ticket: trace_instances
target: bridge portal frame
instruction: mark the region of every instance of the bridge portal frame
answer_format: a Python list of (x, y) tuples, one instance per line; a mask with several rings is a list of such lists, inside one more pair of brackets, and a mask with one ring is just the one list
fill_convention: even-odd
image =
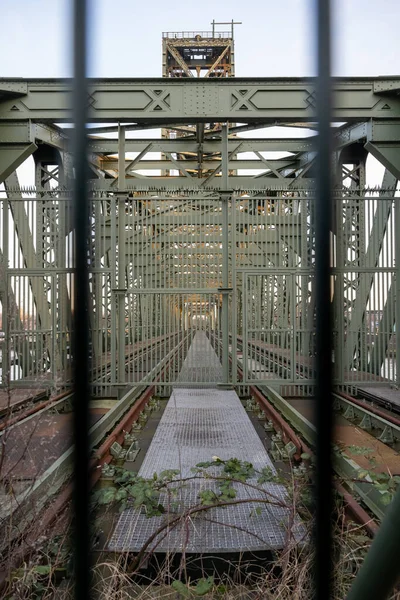
[[(169, 305), (164, 298), (188, 294), (214, 294), (221, 299), (218, 334), (223, 340), (226, 383), (235, 383), (236, 346), (244, 311), (239, 289), (256, 268), (257, 277), (277, 277), (280, 270), (296, 269), (303, 295), (299, 300), (309, 332), (313, 321), (312, 278), (313, 261), (312, 208), (315, 168), (315, 88), (313, 80), (289, 79), (187, 78), (178, 80), (90, 80), (88, 102), (90, 106), (90, 178), (92, 242), (89, 249), (92, 278), (92, 349), (104, 361), (95, 367), (103, 376), (96, 389), (103, 391), (130, 384), (124, 365), (129, 347), (142, 341), (126, 334), (136, 314), (150, 321), (158, 311), (174, 314), (168, 336), (183, 322), (178, 303)], [(73, 234), (70, 223), (70, 192), (73, 173), (69, 130), (59, 125), (71, 121), (69, 80), (43, 80), (1, 79), (0, 84), (0, 181), (6, 186), (1, 194), (1, 301), (5, 341), (18, 331), (22, 340), (17, 351), (9, 345), (3, 353), (3, 372), (8, 372), (18, 354), (24, 376), (15, 386), (45, 380), (55, 387), (67, 380), (73, 268)], [(394, 336), (396, 323), (400, 322), (398, 297), (400, 282), (399, 206), (396, 192), (400, 169), (400, 78), (334, 78), (334, 122), (345, 123), (336, 127), (334, 164), (338, 198), (332, 235), (333, 296), (337, 314), (337, 383), (351, 385), (349, 373), (368, 372), (368, 382), (377, 385), (390, 381), (399, 384), (400, 336)], [(365, 166), (368, 153), (378, 159), (386, 169), (381, 191), (365, 189)], [(148, 130), (200, 124), (207, 122), (220, 122), (222, 127), (209, 131), (196, 127), (196, 133), (183, 129), (178, 139), (147, 136)], [(247, 138), (241, 134), (273, 126), (296, 127), (298, 138)], [(32, 155), (36, 164), (36, 185), (30, 191), (19, 185), (16, 169)], [(376, 311), (382, 335), (370, 350), (366, 335), (366, 319), (371, 317), (371, 298), (380, 297)], [(382, 366), (395, 337), (397, 376), (381, 377)], [(192, 281), (185, 275), (183, 258), (189, 255), (190, 226), (194, 230), (197, 259), (191, 258)], [(290, 203), (293, 216), (295, 204), (307, 206), (302, 220), (284, 223), (285, 211)], [(217, 277), (207, 279), (208, 258), (218, 255)], [(220, 202), (222, 211), (199, 212), (198, 203)], [(179, 245), (180, 266), (169, 269), (172, 245)], [(287, 383), (305, 387), (314, 383), (310, 374), (301, 380), (291, 377)], [(204, 251), (205, 233), (220, 252)], [(156, 206), (155, 198), (173, 202), (171, 211)], [(27, 305), (35, 325), (29, 327), (22, 317)], [(227, 367), (230, 334), (233, 367)], [(135, 272), (148, 272), (138, 287)], [(199, 174), (198, 155), (208, 158)], [(284, 158), (272, 157), (266, 153), (286, 151)], [(311, 353), (310, 340), (298, 350)], [(153, 235), (158, 239), (153, 244), (142, 240)], [(108, 352), (111, 356), (109, 373), (105, 356)], [(188, 155), (196, 156), (193, 166), (188, 162)]]

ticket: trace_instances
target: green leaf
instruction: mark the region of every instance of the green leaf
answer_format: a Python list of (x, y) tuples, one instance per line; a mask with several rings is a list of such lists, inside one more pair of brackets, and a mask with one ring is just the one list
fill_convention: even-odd
[(177, 580), (172, 582), (172, 588), (186, 598), (190, 598), (191, 594), (190, 595), (190, 591), (186, 585), (185, 585), (180, 581)]
[(99, 504), (104, 505), (112, 503), (115, 499), (117, 489), (113, 487), (112, 487), (105, 489), (103, 493), (99, 498)]
[(214, 585), (214, 580), (213, 576), (207, 577), (209, 578), (199, 580), (196, 586), (193, 591), (198, 596), (202, 596), (210, 592)]
[(228, 590), (227, 586), (223, 584), (219, 584), (216, 589), (217, 594), (222, 595), (226, 594)]
[(115, 483), (121, 483), (119, 484), (125, 483), (129, 483), (134, 482), (137, 478), (137, 473), (126, 470), (119, 470), (120, 474), (114, 479)]
[(160, 478), (163, 479), (171, 480), (175, 478), (176, 476), (180, 474), (180, 471), (176, 469), (167, 469), (169, 470), (165, 470), (160, 473)]
[(388, 505), (391, 503), (393, 496), (392, 498), (392, 494), (388, 493), (384, 493), (381, 499), (381, 500), (384, 505)]
[(208, 506), (206, 505), (211, 505), (215, 503), (218, 499), (218, 497), (213, 490), (202, 490), (199, 494), (200, 499), (202, 504)]
[(261, 484), (274, 481), (276, 478), (276, 476), (270, 467), (264, 467), (261, 471), (261, 475), (257, 480), (258, 484)]
[(122, 488), (118, 490), (115, 495), (115, 499), (116, 501), (120, 501), (127, 498), (128, 494), (128, 490), (126, 488)]
[(381, 491), (386, 492), (389, 490), (389, 486), (388, 483), (381, 483), (376, 485), (376, 488)]
[(310, 460), (311, 456), (310, 454), (306, 453), (302, 453), (301, 456), (302, 459), (305, 460)]

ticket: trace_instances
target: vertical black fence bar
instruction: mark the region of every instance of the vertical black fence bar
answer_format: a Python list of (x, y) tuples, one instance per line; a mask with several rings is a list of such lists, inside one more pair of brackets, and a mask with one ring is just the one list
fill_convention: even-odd
[(329, 600), (332, 594), (332, 504), (332, 434), (333, 422), (332, 399), (332, 324), (330, 265), (330, 247), (332, 212), (332, 189), (331, 174), (332, 146), (331, 116), (332, 108), (330, 34), (330, 0), (316, 0), (317, 30), (317, 79), (316, 90), (318, 131), (315, 224), (316, 343), (316, 378), (317, 382), (316, 405), (316, 511), (315, 534), (315, 597), (319, 600)]
[(75, 588), (75, 599), (86, 600), (90, 597), (90, 542), (89, 519), (89, 446), (88, 434), (89, 428), (89, 344), (88, 299), (89, 284), (88, 275), (88, 239), (87, 152), (86, 122), (87, 118), (87, 92), (86, 71), (87, 59), (86, 46), (87, 4), (86, 0), (74, 0), (73, 6), (74, 48), (74, 76), (73, 99), (74, 137), (73, 151), (75, 176), (74, 181), (74, 199), (75, 265), (73, 316), (74, 314), (73, 340), (74, 406), (74, 509), (73, 536)]

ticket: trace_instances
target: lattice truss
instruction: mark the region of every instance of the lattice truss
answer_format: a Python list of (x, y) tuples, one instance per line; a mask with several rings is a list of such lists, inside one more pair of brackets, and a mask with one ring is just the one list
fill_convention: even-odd
[[(232, 38), (193, 32), (192, 37), (163, 37), (164, 80), (94, 80), (90, 82), (91, 127), (89, 136), (90, 238), (88, 245), (92, 370), (98, 393), (146, 379), (159, 358), (183, 344), (170, 378), (174, 379), (180, 370), (192, 331), (202, 329), (214, 342), (223, 339), (228, 327), (231, 358), (230, 376), (235, 383), (237, 361), (241, 359), (245, 378), (306, 385), (313, 382), (315, 307), (314, 263), (315, 157), (315, 95), (313, 81), (235, 79)], [(0, 267), (2, 384), (27, 385), (44, 381), (53, 386), (65, 385), (70, 376), (74, 249), (71, 188), (74, 173), (69, 132), (68, 83), (63, 81), (0, 80), (0, 180), (1, 184)], [(371, 79), (335, 80), (335, 184), (332, 234), (332, 298), (335, 321), (335, 375), (338, 383), (397, 381), (400, 352), (396, 326), (400, 321), (398, 301), (400, 252), (397, 183), (400, 173), (400, 80)], [(369, 153), (386, 167), (381, 188), (366, 188), (366, 166)], [(17, 169), (32, 156), (34, 184), (26, 188)], [(224, 297), (228, 299), (228, 321), (224, 320)]]
[[(233, 26), (231, 32), (209, 32), (168, 32), (163, 34), (163, 54), (162, 75), (166, 78), (217, 78), (235, 77)], [(169, 159), (182, 177), (186, 176), (195, 177), (205, 180), (213, 178), (221, 160), (221, 154), (219, 150), (212, 152), (205, 152), (203, 142), (221, 129), (221, 123), (217, 122), (170, 126), (162, 129), (162, 135), (164, 139), (178, 139), (183, 137), (196, 139), (198, 143), (197, 151), (183, 151), (175, 154), (175, 160), (170, 153), (162, 154), (162, 160)], [(164, 170), (163, 175), (171, 175), (171, 170)]]

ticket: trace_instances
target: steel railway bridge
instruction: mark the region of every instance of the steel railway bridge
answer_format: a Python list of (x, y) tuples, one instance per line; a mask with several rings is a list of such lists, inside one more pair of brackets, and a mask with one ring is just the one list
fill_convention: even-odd
[[(173, 366), (158, 375), (158, 390), (168, 390), (173, 383), (230, 386), (266, 383), (284, 395), (312, 395), (315, 382), (313, 363), (315, 348), (314, 230), (315, 170), (315, 81), (301, 79), (235, 78), (233, 32), (213, 32), (163, 33), (163, 79), (93, 79), (89, 81), (89, 126), (90, 240), (87, 257), (90, 270), (91, 381), (93, 396), (116, 397), (127, 389), (153, 380), (155, 366), (169, 359)], [(0, 79), (0, 217), (1, 387), (66, 389), (71, 383), (71, 338), (74, 280), (74, 231), (72, 223), (71, 84), (70, 80)], [(400, 78), (334, 78), (335, 177), (333, 226), (331, 233), (331, 298), (334, 311), (334, 376), (336, 385), (353, 389), (362, 386), (387, 388), (400, 385), (400, 337), (395, 332), (400, 319), (400, 200), (395, 193), (400, 172)], [(196, 333), (203, 332), (219, 355), (221, 373), (212, 363), (181, 371)], [(366, 162), (370, 154), (385, 167), (381, 187), (370, 189), (366, 187)], [(32, 166), (33, 186), (21, 182), (18, 170), (25, 161)], [(285, 131), (295, 131), (295, 138), (284, 135)]]
[[(40, 513), (41, 534), (67, 509), (71, 496), (72, 455), (79, 436), (72, 439), (72, 415), (80, 425), (77, 406), (88, 408), (89, 428), (82, 436), (91, 448), (88, 485), (113, 481), (116, 464), (145, 478), (173, 469), (188, 479), (196, 462), (235, 458), (276, 475), (279, 463), (292, 458), (303, 470), (315, 444), (316, 334), (316, 241), (315, 229), (317, 161), (316, 80), (310, 79), (235, 78), (233, 20), (229, 31), (194, 32), (163, 33), (162, 79), (89, 79), (88, 84), (88, 209), (86, 257), (89, 274), (88, 312), (90, 327), (90, 400), (82, 403), (72, 376), (78, 369), (75, 322), (83, 304), (76, 302), (78, 222), (73, 214), (75, 177), (73, 146), (72, 81), (56, 79), (0, 79), (0, 436), (1, 440), (0, 519), (7, 529), (0, 547), (15, 542), (19, 564), (30, 554), (22, 536)], [(333, 318), (334, 443), (348, 452), (357, 446), (365, 450), (379, 471), (400, 477), (400, 420), (375, 402), (400, 413), (400, 193), (400, 77), (333, 78), (333, 191), (330, 245), (330, 296)], [(263, 490), (279, 502), (260, 513), (254, 504), (252, 514), (229, 505), (220, 520), (211, 523), (201, 516), (184, 531), (173, 527), (166, 538), (158, 538), (156, 552), (207, 554), (283, 549), (288, 530), (297, 544), (307, 535), (299, 515), (289, 518), (286, 486), (268, 479)], [(364, 455), (354, 459), (341, 452), (335, 461), (336, 486), (350, 515), (373, 536), (379, 528), (370, 515), (382, 520), (387, 510), (387, 492), (359, 475), (365, 467)], [(107, 551), (140, 554), (161, 521), (146, 519), (141, 507), (124, 509), (107, 542)], [(369, 156), (380, 163), (383, 177), (379, 187), (367, 187)], [(192, 476), (180, 500), (185, 508), (198, 499), (201, 486)], [(238, 503), (248, 501), (246, 488), (235, 481)], [(155, 436), (139, 433), (150, 418)], [(6, 571), (0, 573), (0, 590), (6, 585)]]

